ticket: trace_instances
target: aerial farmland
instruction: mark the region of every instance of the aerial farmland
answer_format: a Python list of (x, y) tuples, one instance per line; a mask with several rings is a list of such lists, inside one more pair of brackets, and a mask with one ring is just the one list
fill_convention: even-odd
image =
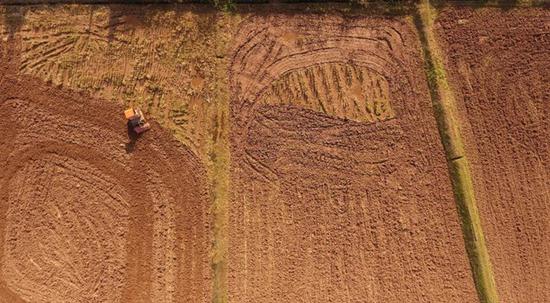
[(120, 302), (307, 303), (405, 303), (550, 303), (550, 9), (544, 1), (437, 1), (281, 2), (93, 1), (4, 0), (0, 6), (0, 258), (0, 303)]

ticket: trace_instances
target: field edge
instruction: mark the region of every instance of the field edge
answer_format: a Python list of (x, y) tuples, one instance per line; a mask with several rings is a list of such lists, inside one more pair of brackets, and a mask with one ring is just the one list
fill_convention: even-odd
[(463, 234), (474, 281), (479, 298), (482, 303), (499, 303), (494, 275), (484, 236), (477, 205), (470, 167), (465, 151), (460, 130), (460, 126), (453, 92), (447, 81), (442, 54), (434, 35), (433, 25), (435, 10), (428, 0), (424, 0), (417, 7), (417, 11), (414, 17), (416, 26), (418, 30), (425, 61), (425, 70), (428, 82), (435, 117), (437, 121), (438, 129), (445, 152), (456, 204), (462, 227)]

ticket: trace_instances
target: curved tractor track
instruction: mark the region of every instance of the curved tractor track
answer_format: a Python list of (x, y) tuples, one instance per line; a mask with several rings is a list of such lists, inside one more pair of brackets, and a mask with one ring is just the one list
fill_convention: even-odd
[(210, 301), (210, 272), (208, 256), (209, 242), (209, 219), (204, 172), (197, 158), (174, 140), (157, 125), (133, 144), (129, 144), (121, 107), (50, 87), (30, 78), (17, 79), (7, 75), (0, 82), (0, 167), (0, 253), (0, 298), (13, 302), (204, 302)]
[(234, 192), (229, 217), (228, 299), (233, 302), (476, 302), (476, 295), (468, 264), (443, 152), (432, 113), (428, 88), (423, 71), (417, 34), (412, 23), (406, 19), (331, 15), (273, 15), (252, 16), (243, 21), (237, 35), (230, 69), (231, 101), (231, 178)]
[(267, 17), (265, 22), (252, 17), (242, 27), (236, 40), (242, 42), (235, 49), (230, 70), (233, 91), (238, 95), (234, 101), (239, 108), (249, 103), (281, 105), (289, 104), (343, 118), (363, 122), (373, 122), (393, 118), (394, 114), (389, 101), (389, 81), (402, 81), (404, 90), (410, 90), (412, 81), (410, 73), (397, 73), (405, 67), (403, 47), (396, 47), (404, 42), (400, 31), (391, 25), (369, 24), (360, 21), (366, 19), (350, 17), (338, 20), (331, 16), (316, 17), (311, 15), (300, 19), (294, 18), (290, 23), (280, 16)]

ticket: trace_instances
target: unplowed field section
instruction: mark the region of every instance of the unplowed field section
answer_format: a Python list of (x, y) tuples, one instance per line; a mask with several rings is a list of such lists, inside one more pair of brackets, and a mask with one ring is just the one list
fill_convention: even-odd
[(475, 186), (479, 208), (501, 302), (512, 303), (550, 301), (550, 58), (548, 52), (550, 48), (550, 11), (542, 9), (514, 9), (510, 10), (490, 9), (475, 10), (466, 8), (456, 9), (450, 8), (443, 11), (438, 21), (439, 35), (448, 57), (447, 66), (464, 115), (463, 119), (467, 132), (467, 151), (472, 157)]
[(154, 124), (154, 131), (147, 133), (133, 146), (124, 146), (128, 140), (121, 108), (106, 102), (48, 87), (36, 80), (7, 75), (0, 80), (0, 184), (0, 302), (206, 302), (210, 301), (209, 220), (204, 172), (196, 157)]
[(416, 31), (410, 20), (332, 15), (274, 15), (252, 16), (244, 20), (236, 38), (230, 67), (231, 103), (231, 176), (233, 192), (229, 216), (228, 293), (230, 302), (475, 302), (477, 298), (466, 254), (445, 160), (432, 110)]

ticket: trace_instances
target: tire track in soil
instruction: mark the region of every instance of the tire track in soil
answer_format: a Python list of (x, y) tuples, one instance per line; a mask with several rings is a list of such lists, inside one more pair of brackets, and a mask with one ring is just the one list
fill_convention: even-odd
[[(176, 132), (174, 136), (193, 150), (209, 168), (208, 183), (213, 206), (211, 210), (217, 223), (214, 227), (215, 238), (223, 239), (214, 243), (213, 263), (219, 263), (222, 269), (224, 260), (223, 226), (228, 180), (222, 176), (227, 174), (228, 161), (227, 126), (228, 109), (218, 105), (229, 101), (226, 96), (227, 60), (219, 57), (231, 35), (226, 29), (233, 26), (235, 18), (216, 12), (205, 6), (199, 5), (176, 9), (159, 6), (145, 11), (133, 6), (78, 6), (38, 7), (28, 11), (24, 24), (15, 32), (21, 39), (21, 63), (18, 67), (19, 72), (35, 76), (59, 86), (79, 90), (84, 90), (102, 98), (114, 100), (124, 100), (125, 104), (140, 105), (149, 117), (156, 117), (162, 125)], [(174, 234), (162, 230), (173, 223), (157, 224), (160, 220), (154, 219), (153, 245), (169, 247)], [(155, 199), (153, 209), (153, 218), (174, 218), (174, 210)], [(173, 298), (173, 288), (158, 286), (163, 298)], [(168, 269), (158, 284), (169, 284), (173, 270)], [(198, 272), (202, 272), (201, 266), (189, 261), (189, 266)], [(224, 284), (223, 272), (213, 283)], [(191, 245), (181, 249), (188, 253), (196, 252)], [(170, 258), (164, 256), (164, 261), (171, 265)], [(218, 296), (224, 297), (221, 289)]]
[[(431, 111), (428, 88), (423, 75), (421, 51), (414, 25), (408, 19), (340, 15), (270, 14), (259, 16), (253, 15), (243, 21), (237, 35), (230, 68), (231, 102), (231, 176), (233, 192), (229, 217), (228, 298), (229, 302), (419, 302), (473, 302), (477, 300), (454, 202), (444, 155)], [(367, 110), (377, 97), (385, 101), (390, 114), (370, 115)]]
[[(208, 251), (209, 219), (204, 170), (194, 155), (177, 143), (154, 122), (153, 130), (140, 138), (133, 153), (126, 153), (123, 142), (127, 141), (121, 108), (78, 94), (43, 86), (40, 82), (26, 77), (17, 79), (7, 74), (0, 85), (0, 112), (4, 118), (0, 123), (3, 135), (0, 141), (0, 162), (5, 169), (0, 176), (0, 201), (2, 257), (0, 264), (2, 292), (0, 299), (15, 302), (21, 298), (31, 302), (74, 301), (101, 302), (139, 302), (210, 301), (210, 273)], [(164, 214), (159, 208), (170, 207), (172, 214), (169, 225), (162, 226)], [(153, 248), (154, 239), (163, 238), (165, 234), (172, 234), (167, 243)], [(173, 260), (163, 260), (163, 250), (172, 248)], [(167, 196), (154, 198), (155, 192), (162, 192)], [(160, 226), (161, 230), (155, 230), (153, 225)], [(54, 279), (46, 278), (53, 273)], [(175, 278), (165, 278), (165, 274)]]

